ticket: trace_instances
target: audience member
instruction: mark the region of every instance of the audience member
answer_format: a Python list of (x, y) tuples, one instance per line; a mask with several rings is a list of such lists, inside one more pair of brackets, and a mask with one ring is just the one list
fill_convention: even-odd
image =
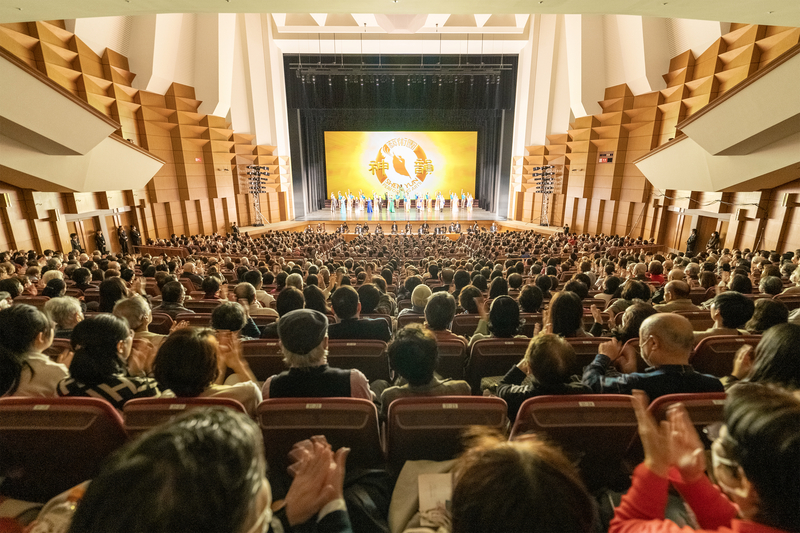
[[(262, 395), (256, 379), (242, 355), (241, 343), (236, 337), (229, 334), (218, 340), (211, 329), (183, 328), (172, 333), (161, 345), (156, 355), (153, 365), (153, 374), (162, 389), (169, 389), (178, 397), (218, 397), (229, 398), (239, 401), (250, 415), (255, 418), (257, 405), (262, 401)], [(238, 382), (231, 385), (224, 385), (225, 374), (229, 368), (234, 372)]]
[(126, 321), (129, 328), (133, 330), (134, 334), (134, 339), (144, 340), (150, 342), (156, 351), (166, 337), (165, 335), (149, 332), (148, 327), (152, 321), (152, 313), (150, 307), (145, 299), (138, 295), (132, 297), (120, 300), (115, 305), (113, 311), (114, 315)]
[(655, 309), (660, 312), (698, 311), (701, 309), (693, 303), (690, 297), (691, 290), (688, 284), (683, 281), (670, 281), (665, 285), (664, 298), (666, 303), (655, 306)]
[(500, 296), (492, 301), (490, 310), (487, 314), (482, 298), (478, 301), (478, 309), (481, 317), (474, 333), (469, 342), (470, 347), (476, 341), (485, 338), (509, 338), (518, 337), (525, 338), (525, 335), (518, 334), (524, 321), (520, 319), (520, 311), (518, 303), (509, 296)]
[(745, 325), (752, 318), (754, 311), (754, 302), (739, 292), (730, 290), (719, 294), (714, 298), (710, 308), (710, 314), (715, 324), (706, 331), (694, 331), (694, 342), (697, 343), (705, 337), (723, 335), (737, 335), (746, 334)]
[(243, 340), (247, 338), (260, 338), (261, 332), (249, 314), (247, 309), (240, 303), (227, 301), (222, 303), (213, 310), (211, 314), (211, 327), (218, 331), (224, 331), (241, 337)]
[(284, 361), (290, 369), (267, 379), (262, 388), (263, 398), (290, 397), (351, 397), (375, 400), (374, 395), (369, 388), (366, 377), (357, 369), (347, 370), (330, 367), (327, 363), (328, 332), (329, 328), (327, 317), (317, 311), (302, 309), (284, 314), (278, 322), (278, 330)]
[(165, 284), (161, 289), (162, 301), (160, 305), (153, 307), (152, 311), (169, 315), (175, 321), (178, 314), (185, 313), (189, 313), (194, 314), (194, 311), (184, 307), (185, 293), (185, 288), (180, 282), (172, 281)]
[(382, 418), (385, 419), (391, 402), (399, 398), (414, 396), (467, 396), (471, 394), (470, 386), (464, 381), (439, 378), (434, 374), (439, 362), (438, 349), (435, 336), (420, 324), (411, 324), (399, 330), (388, 348), (389, 366), (399, 375), (401, 384), (385, 389), (380, 398)]
[(328, 336), (332, 339), (360, 339), (365, 340), (369, 339), (380, 340), (387, 342), (391, 339), (391, 331), (388, 323), (382, 319), (360, 319), (362, 305), (359, 299), (359, 293), (352, 287), (344, 286), (337, 289), (331, 297), (332, 310), (340, 322), (330, 325), (327, 329)]
[(641, 356), (651, 368), (641, 374), (637, 372), (621, 374), (616, 372), (611, 364), (622, 354), (622, 344), (615, 339), (600, 345), (598, 354), (593, 362), (584, 369), (582, 382), (596, 393), (630, 394), (634, 389), (644, 390), (651, 400), (667, 394), (685, 393), (720, 392), (724, 390), (722, 383), (716, 377), (695, 372), (688, 361), (694, 345), (691, 323), (684, 316), (668, 313), (658, 313), (646, 319), (641, 325), (639, 334)]
[(261, 338), (270, 339), (278, 339), (278, 324), (282, 316), (292, 311), (305, 308), (304, 293), (293, 287), (288, 287), (281, 291), (276, 298), (276, 309), (279, 315), (278, 321), (268, 324), (262, 329)]
[(84, 317), (80, 301), (73, 297), (68, 297), (64, 297), (52, 299), (46, 302), (43, 309), (45, 313), (55, 325), (55, 329), (54, 338), (69, 339), (71, 335), (72, 330)]
[(431, 295), (425, 307), (425, 324), (433, 333), (437, 340), (461, 340), (466, 342), (465, 338), (450, 332), (455, 315), (456, 307), (455, 300), (450, 293), (441, 292)]
[(411, 301), (412, 307), (401, 310), (398, 314), (398, 318), (405, 315), (410, 314), (420, 315), (424, 314), (424, 310), (428, 300), (432, 294), (432, 290), (426, 284), (419, 284), (414, 289), (411, 296)]
[(23, 304), (17, 304), (0, 311), (0, 396), (26, 396), (49, 397), (55, 396), (58, 383), (68, 376), (67, 366), (58, 362), (54, 362), (47, 356), (42, 353), (52, 345), (54, 328), (47, 316), (34, 307)]
[(123, 319), (107, 314), (102, 314), (84, 320), (74, 327), (71, 342), (74, 354), (69, 370), (69, 377), (58, 383), (58, 396), (84, 396), (101, 398), (112, 404), (116, 409), (121, 410), (126, 402), (132, 398), (149, 397), (160, 397), (162, 393), (156, 380), (145, 376), (151, 369), (152, 361), (155, 351), (150, 343), (138, 348), (133, 347), (133, 333)]
[(762, 334), (773, 326), (788, 322), (789, 311), (785, 304), (779, 300), (767, 298), (760, 298), (754, 302), (754, 311), (752, 317), (745, 325), (745, 330), (752, 334)]
[(550, 303), (547, 313), (547, 320), (552, 326), (552, 332), (563, 337), (580, 337), (591, 336), (583, 328), (583, 308), (581, 298), (573, 292), (569, 291), (562, 291), (555, 294)]
[(323, 437), (317, 437), (302, 450), (301, 459), (293, 465), (294, 479), (280, 509), (273, 516), (271, 488), (265, 476), (267, 470), (261, 433), (257, 425), (245, 415), (226, 408), (215, 407), (190, 411), (155, 429), (129, 444), (113, 457), (90, 484), (76, 511), (69, 532), (74, 533), (138, 533), (243, 532), (290, 531), (295, 526), (303, 530), (314, 526), (320, 532), (347, 533), (352, 531), (343, 495), (345, 464), (349, 449), (343, 448), (334, 453)]
[[(592, 392), (589, 387), (580, 382), (570, 382), (571, 374), (576, 362), (576, 356), (573, 347), (559, 335), (540, 333), (531, 340), (523, 359), (509, 370), (499, 383), (496, 394), (507, 403), (509, 420), (514, 421), (523, 402), (531, 397), (545, 395), (583, 394)], [(530, 377), (529, 383), (523, 383)]]

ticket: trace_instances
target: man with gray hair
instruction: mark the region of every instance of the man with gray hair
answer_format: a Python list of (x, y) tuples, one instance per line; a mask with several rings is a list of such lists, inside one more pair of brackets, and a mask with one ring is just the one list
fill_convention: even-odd
[(288, 276), (286, 280), (286, 287), (294, 287), (302, 291), (304, 287), (303, 279), (301, 275), (302, 274), (294, 273)]
[(664, 298), (666, 303), (654, 306), (657, 311), (662, 312), (699, 311), (700, 309), (691, 301), (691, 290), (688, 284), (683, 281), (674, 280), (667, 283), (664, 290)]
[(329, 367), (327, 363), (328, 331), (328, 321), (326, 316), (318, 311), (307, 309), (298, 309), (283, 315), (278, 322), (278, 331), (281, 351), (289, 370), (267, 379), (262, 388), (263, 398), (297, 397), (301, 398), (316, 397), (350, 397), (374, 400), (367, 378), (357, 369), (348, 370)]
[(154, 333), (148, 331), (148, 327), (152, 320), (152, 313), (148, 303), (141, 295), (135, 295), (129, 298), (120, 300), (114, 305), (113, 312), (114, 315), (126, 321), (130, 329), (134, 331), (134, 339), (142, 339), (151, 342), (156, 351), (167, 336)]
[(682, 393), (725, 392), (720, 378), (698, 373), (689, 364), (689, 358), (694, 345), (693, 328), (688, 319), (679, 315), (667, 313), (660, 313), (649, 317), (640, 326), (640, 349), (643, 358), (650, 368), (641, 373), (622, 374), (615, 371), (612, 363), (622, 355), (622, 344), (616, 339), (600, 345), (598, 354), (593, 362), (584, 369), (582, 383), (591, 388), (594, 393), (630, 394), (634, 389), (643, 390), (651, 400), (664, 395)]
[(64, 296), (65, 297), (53, 298), (46, 302), (43, 309), (45, 313), (55, 324), (55, 329), (54, 338), (70, 339), (72, 330), (84, 317), (80, 301), (74, 297)]

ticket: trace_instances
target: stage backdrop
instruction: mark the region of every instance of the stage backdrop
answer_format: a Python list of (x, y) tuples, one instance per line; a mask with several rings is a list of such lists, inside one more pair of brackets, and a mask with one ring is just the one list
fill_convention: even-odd
[(404, 196), (429, 193), (431, 197), (439, 191), (448, 199), (451, 190), (460, 197), (462, 192), (475, 195), (475, 187), (477, 144), (477, 131), (420, 132), (388, 131), (376, 132), (326, 131), (324, 135), (327, 185), (327, 195), (351, 192), (354, 196), (360, 191), (370, 197), (374, 191), (380, 194), (403, 191)]

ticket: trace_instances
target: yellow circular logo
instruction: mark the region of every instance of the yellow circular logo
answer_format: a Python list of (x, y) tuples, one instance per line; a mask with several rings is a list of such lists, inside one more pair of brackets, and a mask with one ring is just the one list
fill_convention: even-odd
[(428, 174), (434, 171), (433, 162), (427, 158), (425, 152), (418, 143), (408, 138), (394, 138), (385, 143), (379, 150), (375, 160), (370, 162), (370, 172), (376, 176), (384, 188), (395, 191), (403, 190), (409, 192), (414, 190), (421, 186)]

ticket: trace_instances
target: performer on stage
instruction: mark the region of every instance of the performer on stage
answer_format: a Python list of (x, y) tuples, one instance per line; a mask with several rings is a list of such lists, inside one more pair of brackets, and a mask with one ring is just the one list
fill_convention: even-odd
[(367, 214), (372, 214), (373, 212), (373, 210), (372, 199), (370, 198), (366, 200), (367, 211)]
[(390, 213), (394, 213), (395, 211), (395, 205), (396, 193), (389, 195), (389, 193), (387, 193), (387, 204), (388, 212)]
[(471, 210), (473, 206), (473, 198), (471, 193), (467, 193), (466, 202), (467, 200), (467, 206), (466, 206), (468, 210)]
[(333, 212), (335, 211), (337, 206), (336, 201), (336, 197), (334, 193), (332, 191), (331, 194), (331, 211)]
[(463, 189), (462, 188), (461, 195), (461, 205), (460, 203), (459, 207), (466, 207), (466, 204), (467, 198), (465, 194)]
[(418, 211), (422, 211), (424, 208), (425, 200), (424, 202), (424, 198), (421, 194), (417, 194), (419, 195), (416, 195), (416, 205), (418, 209)]

